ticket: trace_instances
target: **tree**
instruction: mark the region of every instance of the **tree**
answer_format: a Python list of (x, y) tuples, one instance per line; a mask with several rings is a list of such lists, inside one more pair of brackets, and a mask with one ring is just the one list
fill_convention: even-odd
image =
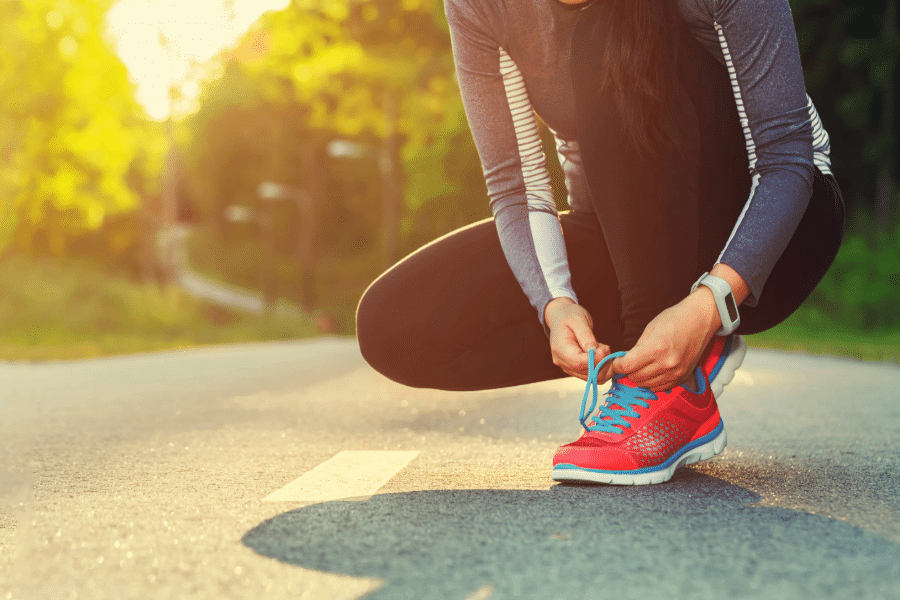
[(791, 0), (808, 90), (814, 100), (832, 140), (833, 170), (842, 187), (847, 204), (875, 212), (883, 226), (888, 224), (896, 199), (898, 167), (898, 126), (896, 98), (898, 85), (896, 74), (900, 53), (897, 0)]
[(258, 26), (268, 34), (270, 48), (257, 67), (259, 73), (269, 76), (276, 93), (284, 88), (276, 83), (289, 81), (297, 102), (307, 108), (307, 124), (311, 128), (350, 138), (374, 138), (378, 142), (382, 181), (381, 226), (383, 265), (391, 264), (398, 255), (401, 217), (404, 210), (404, 157), (426, 147), (460, 101), (452, 81), (453, 67), (442, 4), (439, 0), (295, 0), (289, 9), (268, 15)]
[(46, 251), (63, 255), (73, 240), (87, 232), (99, 230), (108, 216), (135, 210), (139, 198), (126, 182), (136, 157), (142, 151), (154, 161), (160, 150), (158, 140), (135, 101), (125, 68), (102, 37), (104, 15), (111, 1), (73, 0), (63, 3), (50, 0), (24, 0), (17, 2), (0, 2), (0, 146), (4, 159), (0, 165), (0, 193), (3, 199), (3, 224), (0, 228), (0, 244), (11, 243), (26, 251)]

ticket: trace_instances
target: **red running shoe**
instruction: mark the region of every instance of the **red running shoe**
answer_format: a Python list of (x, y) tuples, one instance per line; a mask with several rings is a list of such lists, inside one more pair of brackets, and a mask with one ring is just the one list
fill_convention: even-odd
[(713, 394), (715, 398), (721, 398), (725, 385), (732, 381), (736, 371), (741, 365), (747, 350), (747, 345), (741, 336), (733, 334), (728, 336), (714, 336), (713, 343), (708, 356), (702, 357), (699, 364), (706, 375)]
[[(699, 392), (695, 393), (682, 385), (668, 391), (657, 393), (635, 385), (624, 375), (614, 376), (606, 401), (595, 416), (591, 417), (597, 402), (597, 375), (604, 363), (626, 352), (617, 352), (609, 355), (595, 367), (593, 350), (589, 354), (589, 376), (583, 400), (580, 420), (585, 432), (578, 441), (560, 447), (555, 454), (552, 478), (557, 481), (641, 485), (668, 482), (678, 467), (709, 459), (723, 451), (726, 444), (726, 433), (713, 395), (703, 369), (698, 366), (695, 375)], [(585, 410), (589, 393), (593, 387), (592, 407)]]

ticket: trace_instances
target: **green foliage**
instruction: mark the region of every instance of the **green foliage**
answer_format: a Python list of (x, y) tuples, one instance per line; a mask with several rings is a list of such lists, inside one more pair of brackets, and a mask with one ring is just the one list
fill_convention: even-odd
[(230, 62), (220, 80), (208, 83), (201, 97), (200, 110), (183, 124), (191, 139), (184, 150), (186, 184), (197, 218), (216, 226), (219, 235), (233, 242), (256, 240), (259, 234), (257, 223), (234, 224), (224, 221), (225, 208), (231, 204), (251, 208), (255, 217), (263, 210), (274, 211), (277, 245), (288, 254), (296, 245), (300, 225), (296, 207), (287, 201), (264, 207), (258, 196), (257, 186), (264, 181), (273, 181), (309, 190), (318, 179), (322, 183), (323, 193), (315, 214), (316, 244), (318, 252), (360, 252), (370, 248), (378, 232), (371, 227), (380, 192), (378, 164), (371, 155), (361, 160), (334, 159), (315, 172), (303, 169), (303, 152), (310, 149), (323, 155), (326, 142), (336, 133), (312, 128), (305, 121), (309, 109), (288, 95), (271, 99), (264, 96), (266, 82), (237, 62)]
[(432, 142), (422, 147), (408, 145), (404, 152), (404, 169), (408, 173), (405, 192), (407, 215), (403, 222), (404, 251), (409, 252), (448, 232), (491, 215), (481, 166), (461, 102), (448, 117), (446, 124), (435, 132)]
[[(201, 216), (218, 225), (220, 235), (247, 241), (255, 234), (255, 228), (227, 226), (219, 217), (230, 203), (257, 208), (256, 185), (267, 179), (307, 188), (311, 177), (327, 180), (320, 206), (316, 211), (316, 242), (319, 253), (346, 254), (378, 251), (382, 186), (378, 152), (392, 129), (399, 133), (405, 178), (404, 247), (414, 246), (489, 213), (483, 178), (454, 79), (452, 58), (442, 2), (435, 0), (326, 1), (299, 0), (285, 10), (264, 16), (223, 69), (223, 78), (206, 83), (199, 111), (186, 124), (192, 138), (185, 152), (188, 187)], [(330, 139), (351, 139), (369, 148), (362, 159), (332, 159), (322, 172), (304, 173), (298, 152), (306, 145), (322, 150)], [(297, 228), (294, 211), (279, 209), (280, 244)], [(392, 96), (398, 100), (398, 110), (393, 119), (385, 107)]]
[(298, 107), (286, 101), (278, 103), (265, 100), (259, 79), (249, 74), (236, 62), (230, 62), (225, 68), (221, 78), (207, 83), (200, 98), (200, 109), (183, 124), (190, 140), (184, 146), (185, 182), (197, 216), (209, 220), (218, 219), (226, 206), (234, 204), (257, 207), (257, 186), (262, 181), (271, 180), (286, 184), (301, 185), (300, 150), (310, 135), (298, 113)]
[(879, 232), (874, 234), (854, 233), (847, 236), (829, 272), (814, 292), (809, 302), (833, 320), (855, 329), (867, 331), (900, 328), (900, 313), (897, 309), (900, 304), (900, 227), (889, 233)]
[(813, 99), (831, 139), (833, 170), (844, 191), (845, 201), (853, 208), (872, 209), (878, 196), (877, 174), (887, 172), (894, 181), (899, 174), (897, 144), (900, 121), (897, 117), (897, 70), (900, 59), (900, 15), (896, 0), (865, 1), (859, 0), (791, 0), (808, 92)]
[[(410, 252), (440, 236), (492, 215), (481, 165), (462, 105), (458, 104), (448, 118), (446, 124), (436, 132), (433, 142), (420, 149), (409, 145), (403, 159), (408, 176), (406, 188), (406, 201), (409, 212), (403, 222), (404, 250)], [(558, 211), (568, 210), (567, 195), (563, 173), (557, 156), (553, 134), (540, 122), (539, 129), (551, 184)]]
[(773, 348), (781, 350), (849, 357), (870, 361), (887, 361), (900, 364), (900, 330), (870, 331), (859, 330), (829, 318), (815, 305), (805, 304), (783, 323), (772, 329), (747, 337), (748, 344), (754, 347)]
[(452, 80), (453, 67), (449, 38), (443, 18), (443, 5), (439, 0), (296, 0), (288, 9), (267, 15), (259, 24), (270, 36), (268, 55), (255, 66), (261, 74), (292, 82), (297, 100), (309, 108), (309, 125), (352, 137), (370, 133), (382, 139), (395, 126), (384, 110), (386, 93), (400, 99), (399, 129), (411, 142), (421, 144), (442, 121), (446, 110), (459, 95)]
[(159, 153), (159, 146), (134, 99), (125, 68), (102, 38), (103, 18), (110, 1), (74, 0), (24, 0), (17, 2), (0, 2), (0, 150), (5, 158), (0, 164), (0, 193), (4, 225), (0, 230), (0, 245), (13, 243), (25, 250), (64, 254), (73, 237), (100, 228), (107, 216), (133, 210), (139, 200), (125, 182), (141, 149), (149, 156)]

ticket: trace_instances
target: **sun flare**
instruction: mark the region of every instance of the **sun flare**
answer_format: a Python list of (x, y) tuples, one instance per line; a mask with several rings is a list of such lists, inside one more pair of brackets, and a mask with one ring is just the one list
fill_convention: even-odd
[(107, 14), (107, 30), (136, 87), (137, 99), (145, 108), (150, 117), (160, 120), (167, 118), (170, 109), (168, 89), (174, 84), (183, 98), (176, 112), (190, 106), (199, 91), (196, 79), (192, 74), (192, 65), (203, 65), (223, 49), (233, 45), (262, 14), (270, 10), (279, 10), (288, 6), (289, 0), (195, 0), (188, 2), (168, 0), (120, 0)]

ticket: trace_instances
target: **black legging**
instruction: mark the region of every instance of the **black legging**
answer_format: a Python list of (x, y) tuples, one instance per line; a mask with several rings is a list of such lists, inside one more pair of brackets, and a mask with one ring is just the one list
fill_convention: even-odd
[[(691, 98), (700, 144), (699, 171), (647, 164), (647, 182), (634, 177), (635, 194), (612, 207), (594, 201), (596, 213), (563, 212), (560, 216), (575, 294), (593, 317), (595, 338), (615, 350), (629, 350), (651, 318), (688, 294), (691, 283), (714, 264), (746, 202), (751, 185), (744, 139), (726, 69), (690, 38), (682, 49), (692, 57), (681, 80)], [(552, 362), (549, 344), (536, 314), (507, 265), (493, 220), (487, 219), (446, 235), (411, 254), (379, 277), (365, 292), (357, 310), (357, 336), (363, 356), (372, 367), (391, 379), (408, 386), (453, 390), (494, 389), (568, 376)], [(844, 204), (836, 181), (815, 169), (812, 199), (795, 233), (769, 277), (757, 307), (741, 306), (741, 334), (757, 333), (777, 325), (793, 313), (821, 280), (837, 253), (844, 230)], [(613, 144), (621, 137), (611, 121), (592, 138), (580, 141), (583, 157), (593, 145)], [(647, 272), (656, 276), (624, 281), (626, 293), (632, 300), (623, 304), (616, 264), (620, 273)], [(697, 193), (677, 197), (674, 205), (671, 189), (699, 188)], [(598, 178), (600, 170), (616, 171), (601, 163), (587, 177)], [(657, 242), (656, 252), (645, 252), (647, 238)], [(683, 205), (694, 197), (696, 205)]]

